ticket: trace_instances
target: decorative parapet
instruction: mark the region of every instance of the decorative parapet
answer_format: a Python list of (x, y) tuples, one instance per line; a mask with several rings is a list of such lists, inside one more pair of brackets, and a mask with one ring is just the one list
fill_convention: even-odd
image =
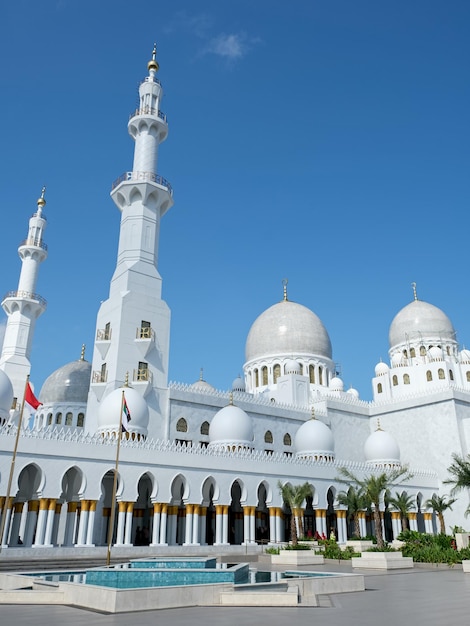
[[(181, 454), (199, 457), (222, 457), (230, 459), (248, 460), (252, 462), (263, 464), (269, 463), (282, 464), (286, 466), (309, 466), (338, 468), (345, 467), (352, 471), (370, 473), (382, 473), (384, 468), (374, 468), (363, 462), (359, 462), (339, 460), (330, 461), (284, 455), (282, 452), (268, 453), (263, 450), (257, 450), (241, 449), (233, 451), (218, 449), (212, 449), (203, 446), (156, 439), (136, 440), (121, 438), (121, 448), (133, 448), (175, 454)], [(71, 442), (94, 446), (116, 446), (116, 437), (85, 433), (80, 429), (52, 426), (41, 430), (24, 430), (21, 435), (23, 438), (61, 442)], [(437, 474), (431, 470), (427, 470), (410, 468), (410, 473), (415, 477), (437, 478)], [(5, 436), (16, 437), (16, 428), (5, 425), (0, 428), (0, 437)]]

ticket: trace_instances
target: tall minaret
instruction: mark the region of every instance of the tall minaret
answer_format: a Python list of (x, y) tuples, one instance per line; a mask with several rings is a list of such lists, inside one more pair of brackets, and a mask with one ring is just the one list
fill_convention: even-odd
[(36, 320), (44, 311), (46, 307), (46, 301), (35, 292), (40, 263), (47, 258), (47, 247), (43, 240), (43, 235), (46, 224), (46, 219), (42, 212), (45, 205), (45, 188), (43, 188), (41, 195), (37, 202), (37, 210), (29, 220), (29, 229), (27, 238), (20, 244), (18, 251), (22, 264), (18, 287), (17, 291), (8, 292), (2, 302), (2, 306), (8, 317), (0, 363), (0, 368), (10, 377), (18, 403), (22, 402), (26, 379), (31, 370), (30, 356)]
[(92, 432), (96, 430), (99, 404), (106, 395), (123, 384), (128, 373), (129, 383), (145, 397), (150, 413), (148, 435), (157, 437), (161, 436), (162, 420), (166, 414), (167, 399), (170, 313), (168, 306), (161, 298), (162, 279), (157, 269), (160, 219), (173, 204), (173, 193), (170, 184), (157, 173), (158, 145), (167, 138), (168, 130), (166, 116), (159, 110), (163, 94), (162, 87), (156, 76), (159, 67), (154, 46), (152, 57), (148, 64), (148, 75), (139, 87), (139, 108), (131, 114), (128, 124), (129, 133), (135, 141), (133, 170), (122, 175), (112, 186), (111, 196), (121, 213), (121, 221), (116, 269), (111, 281), (108, 300), (103, 302), (98, 313), (95, 342), (92, 364), (92, 376), (87, 408), (86, 429)]

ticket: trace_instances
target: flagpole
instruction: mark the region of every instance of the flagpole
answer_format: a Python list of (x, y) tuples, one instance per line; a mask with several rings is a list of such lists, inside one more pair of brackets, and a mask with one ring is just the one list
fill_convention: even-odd
[(108, 531), (106, 566), (110, 566), (111, 552), (111, 547), (114, 529), (114, 523), (116, 503), (117, 482), (119, 462), (120, 446), (122, 434), (122, 420), (125, 398), (125, 391), (123, 388), (122, 394), (120, 414), (117, 447), (116, 452), (115, 469), (113, 483), (111, 507)]
[(28, 373), (26, 380), (24, 391), (23, 398), (14, 445), (13, 454), (11, 463), (6, 495), (0, 525), (0, 554), (2, 550), (3, 538), (6, 521), (7, 513), (11, 490), (18, 447), (20, 432), (22, 428), (24, 408), (27, 388), (28, 388), (30, 375)]

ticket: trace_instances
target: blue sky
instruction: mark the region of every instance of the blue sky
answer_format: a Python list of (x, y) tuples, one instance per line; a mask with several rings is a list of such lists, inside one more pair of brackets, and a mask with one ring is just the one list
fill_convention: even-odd
[(417, 281), (419, 297), (442, 308), (455, 324), (460, 342), (470, 346), (467, 215), (469, 202), (470, 128), (469, 41), (470, 5), (467, 1), (403, 0), (293, 0), (133, 2), (125, 0), (18, 0), (3, 6), (1, 119), (3, 244), (0, 250), (2, 292), (17, 288), (20, 266), (17, 251), (43, 184), (47, 184), (48, 258), (41, 267), (37, 290), (48, 302), (48, 310), (37, 322), (32, 358), (32, 378), (37, 390), (54, 369), (79, 357), (82, 342), (87, 344), (90, 361), (99, 301), (106, 299), (116, 259), (120, 215), (109, 197), (112, 182), (132, 165), (133, 145), (125, 127), (156, 40), (170, 133), (159, 153), (159, 173), (170, 180), (175, 190), (175, 205), (162, 221), (159, 267), (163, 280), (163, 294), (172, 311), (170, 379), (190, 383), (197, 379), (202, 365), (205, 380), (224, 390), (242, 370), (246, 336), (257, 315), (282, 298), (282, 278), (289, 278), (289, 298), (314, 310), (326, 326), (346, 387), (355, 386), (365, 400), (371, 397), (370, 382), (377, 360), (387, 358), (389, 326), (395, 314), (412, 299), (411, 281)]

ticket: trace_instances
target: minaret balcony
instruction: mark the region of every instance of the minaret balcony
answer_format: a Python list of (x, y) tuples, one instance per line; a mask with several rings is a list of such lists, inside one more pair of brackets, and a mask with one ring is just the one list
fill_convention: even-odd
[(105, 329), (98, 329), (96, 335), (95, 347), (99, 350), (102, 359), (105, 359), (106, 355), (111, 344), (111, 339), (112, 329), (108, 327), (103, 328)]
[(171, 197), (173, 197), (173, 190), (171, 185), (168, 180), (153, 172), (146, 172), (132, 171), (130, 172), (125, 172), (117, 179), (112, 183), (112, 190), (116, 189), (121, 184), (124, 182), (152, 182), (166, 189)]
[(91, 386), (98, 400), (101, 401), (106, 387), (107, 379), (107, 370), (100, 369), (102, 370), (93, 371), (92, 373)]
[(19, 248), (28, 246), (40, 248), (45, 251), (49, 250), (48, 249), (47, 244), (46, 244), (39, 239), (29, 238), (28, 238), (21, 242)]
[(153, 378), (152, 373), (148, 368), (140, 368), (133, 371), (132, 385), (135, 389), (140, 391), (144, 397), (149, 392), (152, 387), (152, 382)]
[(149, 115), (156, 116), (166, 123), (167, 123), (167, 116), (162, 111), (152, 107), (146, 106), (135, 110), (135, 111), (130, 114), (129, 119), (131, 119), (136, 116)]
[(8, 301), (18, 303), (19, 302), (26, 302), (29, 304), (34, 303), (38, 305), (43, 310), (46, 308), (47, 304), (46, 300), (39, 295), (28, 291), (21, 290), (17, 291), (9, 291), (4, 297), (2, 301), (2, 305), (4, 308), (8, 305)]
[(135, 344), (144, 359), (155, 344), (155, 334), (153, 329), (149, 326), (137, 327), (136, 331)]

